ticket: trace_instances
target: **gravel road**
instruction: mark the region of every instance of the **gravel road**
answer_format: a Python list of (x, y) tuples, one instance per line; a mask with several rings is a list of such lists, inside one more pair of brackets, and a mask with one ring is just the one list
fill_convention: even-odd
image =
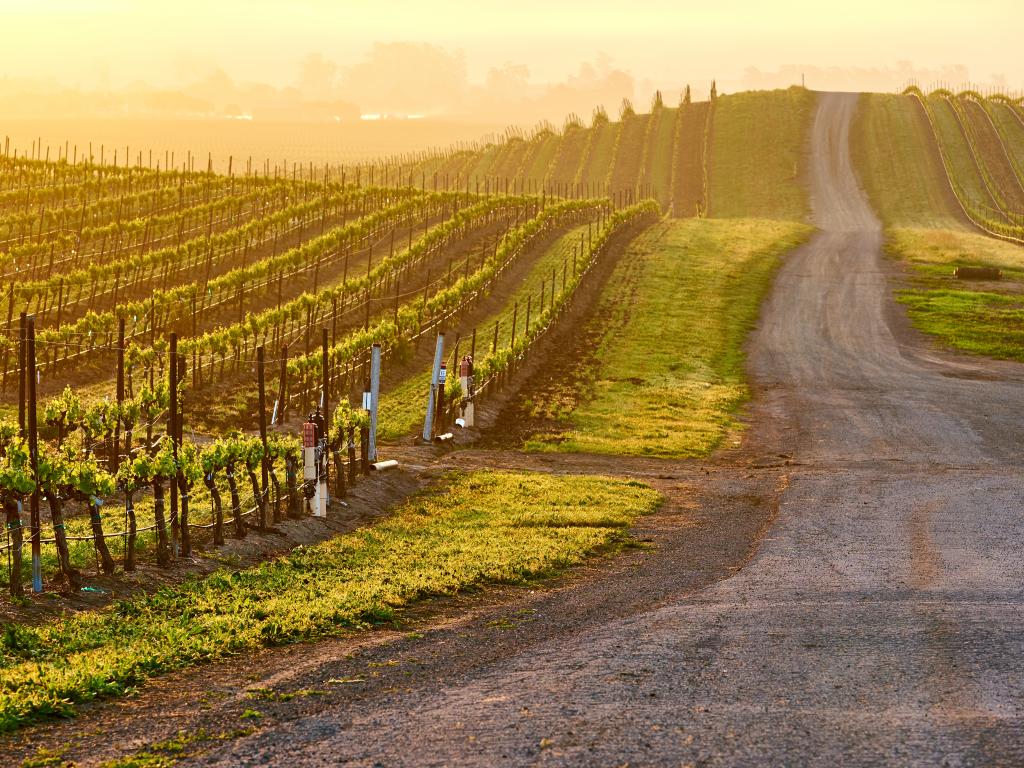
[(1023, 430), (1020, 368), (937, 354), (911, 332), (890, 302), (880, 225), (857, 185), (848, 157), (848, 131), (857, 96), (827, 93), (820, 100), (812, 132), (810, 177), (815, 221), (822, 231), (789, 259), (781, 272), (750, 349), (757, 394), (751, 440), (794, 457), (777, 520), (751, 562), (731, 578), (648, 610), (563, 633), (463, 675), (405, 689), (370, 706), (321, 711), (205, 754), (202, 764), (361, 765), (960, 765), (1024, 764), (1022, 720), (1024, 629), (1021, 556), (1023, 483), (1016, 449)]

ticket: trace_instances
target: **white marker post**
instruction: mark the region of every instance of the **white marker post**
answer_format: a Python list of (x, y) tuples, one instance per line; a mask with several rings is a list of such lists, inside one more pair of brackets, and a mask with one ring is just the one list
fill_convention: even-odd
[(426, 414), (422, 436), (423, 441), (428, 443), (432, 441), (434, 409), (436, 401), (436, 397), (444, 348), (444, 333), (439, 333), (437, 337), (434, 359), (432, 369), (431, 381)]

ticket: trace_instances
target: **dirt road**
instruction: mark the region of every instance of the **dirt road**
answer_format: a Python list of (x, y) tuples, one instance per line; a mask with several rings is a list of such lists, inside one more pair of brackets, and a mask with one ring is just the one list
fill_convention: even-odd
[[(786, 260), (751, 344), (750, 366), (757, 391), (744, 455), (700, 463), (461, 452), (451, 456), (463, 466), (531, 466), (557, 471), (615, 471), (645, 478), (669, 496), (666, 510), (642, 523), (638, 534), (658, 547), (587, 567), (549, 590), (462, 598), (416, 634), (390, 633), (269, 652), (154, 684), (135, 700), (107, 705), (50, 736), (89, 733), (76, 755), (121, 755), (182, 728), (224, 730), (250, 705), (264, 713), (259, 727), (216, 744), (181, 764), (226, 766), (253, 765), (601, 765), (1023, 765), (1024, 568), (1021, 556), (1023, 486), (1016, 449), (1024, 432), (1024, 368), (939, 354), (908, 328), (891, 301), (880, 226), (856, 183), (846, 145), (857, 96), (822, 95), (812, 131), (810, 177), (819, 235)], [(288, 701), (253, 703), (245, 685), (293, 690)], [(780, 498), (777, 516), (749, 560), (744, 560), (763, 528), (772, 498)]]

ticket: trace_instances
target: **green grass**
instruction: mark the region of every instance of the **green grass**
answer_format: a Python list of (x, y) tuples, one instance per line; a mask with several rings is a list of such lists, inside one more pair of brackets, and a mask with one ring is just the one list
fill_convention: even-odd
[(651, 228), (631, 245), (610, 279), (599, 310), (601, 335), (591, 380), (568, 418), (565, 432), (534, 436), (527, 444), (527, 449), (613, 454), (688, 457), (709, 455), (738, 424), (734, 413), (749, 395), (744, 376), (743, 344), (754, 322), (781, 255), (803, 241), (812, 229), (796, 223), (762, 220), (690, 220), (669, 220)]
[(801, 176), (808, 132), (816, 96), (805, 89), (794, 87), (787, 90), (753, 91), (719, 97), (714, 107), (709, 166), (709, 215), (718, 218), (741, 218), (746, 217), (805, 221), (809, 211), (807, 196)]
[[(501, 349), (511, 344), (513, 306), (519, 301), (520, 308), (516, 316), (516, 329), (520, 337), (525, 331), (525, 308), (527, 295), (533, 295), (533, 321), (540, 314), (536, 306), (542, 281), (550, 285), (551, 271), (555, 267), (558, 286), (561, 280), (563, 259), (571, 259), (572, 247), (580, 243), (580, 235), (586, 233), (587, 225), (582, 225), (571, 229), (541, 255), (500, 311), (478, 323), (478, 347), (489, 349), (493, 341), (493, 326), (500, 319), (498, 344)], [(427, 397), (430, 381), (430, 369), (425, 369), (410, 376), (380, 398), (378, 423), (380, 440), (394, 440), (411, 435), (422, 427), (425, 418)], [(450, 348), (447, 352), (449, 370), (455, 370)], [(468, 353), (470, 348), (463, 343), (459, 354)]]
[(950, 191), (932, 133), (916, 97), (885, 94), (862, 94), (851, 130), (851, 153), (861, 184), (871, 201), (873, 208), (887, 226), (960, 228), (958, 209)]
[[(975, 233), (963, 231), (912, 229), (893, 229), (888, 232), (887, 253), (911, 266), (912, 287), (897, 292), (897, 299), (907, 307), (910, 318), (916, 328), (934, 337), (944, 346), (964, 352), (1024, 362), (1024, 248)], [(997, 282), (973, 283), (956, 280), (952, 273), (956, 266), (983, 266), (1001, 269), (1005, 278)]]
[(396, 610), (418, 599), (497, 582), (512, 583), (550, 574), (580, 561), (590, 552), (622, 542), (633, 519), (658, 507), (660, 495), (640, 483), (593, 476), (553, 476), (537, 474), (485, 471), (450, 476), (435, 492), (415, 497), (401, 506), (386, 521), (239, 572), (224, 572), (117, 603), (102, 611), (80, 614), (37, 627), (6, 625), (0, 634), (0, 730), (8, 730), (46, 715), (73, 715), (77, 704), (101, 696), (126, 694), (154, 675), (257, 648), (315, 638), (394, 619)]

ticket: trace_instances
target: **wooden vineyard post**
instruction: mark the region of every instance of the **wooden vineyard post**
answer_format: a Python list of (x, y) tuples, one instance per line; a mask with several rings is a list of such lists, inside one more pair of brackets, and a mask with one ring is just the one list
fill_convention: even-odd
[(322, 381), (321, 385), (322, 391), (320, 405), (325, 421), (328, 417), (329, 409), (329, 386), (330, 384), (328, 330), (325, 326), (322, 330), (322, 338), (321, 342), (322, 350)]
[(60, 278), (58, 289), (57, 309), (56, 316), (56, 323), (55, 321), (56, 328), (59, 332), (62, 321), (62, 314), (64, 294), (64, 277)]
[[(14, 283), (12, 280), (8, 294), (8, 310), (6, 328), (8, 335), (10, 335), (13, 315), (14, 291)], [(7, 386), (8, 372), (9, 352), (5, 350), (3, 361), (3, 367), (4, 371), (2, 385), (2, 390), (6, 393)]]
[[(176, 475), (174, 481), (178, 489), (180, 508), (180, 515), (182, 539), (181, 557), (191, 557), (191, 537), (189, 527), (190, 500), (189, 495), (190, 486), (186, 484), (185, 476), (181, 466), (177, 464)], [(178, 399), (175, 421), (175, 432), (174, 439), (175, 449), (180, 451), (183, 439), (184, 405), (183, 399)], [(177, 368), (176, 383), (180, 384), (185, 379), (187, 372), (187, 356), (177, 354)]]
[(349, 485), (354, 485), (356, 478), (356, 473), (357, 469), (356, 464), (355, 441), (355, 426), (351, 424), (348, 427), (348, 439), (347, 443), (348, 463), (348, 479)]
[(514, 350), (517, 326), (518, 308), (518, 301), (516, 301), (514, 305), (512, 320), (511, 332), (510, 349)]
[(332, 314), (331, 341), (333, 347), (337, 342), (338, 309), (338, 297), (335, 293), (332, 297)]
[(396, 330), (396, 335), (401, 335), (398, 333), (399, 329), (399, 315), (400, 293), (400, 277), (396, 275), (395, 282), (395, 293), (393, 313), (393, 320)]
[(118, 324), (116, 398), (118, 410), (113, 439), (113, 453), (111, 457), (111, 470), (116, 472), (120, 451), (120, 439), (121, 417), (120, 411), (124, 398), (124, 360), (125, 344), (124, 340), (125, 328), (125, 318), (119, 318)]
[[(30, 468), (33, 477), (38, 477), (38, 449), (35, 350), (35, 326), (34, 317), (28, 317), (27, 322), (26, 381), (27, 385), (27, 428)], [(34, 593), (42, 593), (40, 495), (37, 482), (30, 498), (30, 527), (32, 584)]]
[(288, 344), (284, 343), (281, 347), (281, 353), (279, 375), (278, 397), (274, 416), (271, 421), (274, 423), (284, 423), (287, 413), (287, 370)]
[(259, 426), (262, 449), (261, 472), (261, 491), (264, 497), (264, 502), (257, 505), (259, 517), (259, 526), (262, 531), (267, 528), (266, 509), (266, 498), (268, 494), (269, 473), (268, 472), (266, 407), (265, 384), (264, 348), (261, 344), (257, 349), (258, 406)]
[(27, 312), (20, 312), (19, 327), (19, 398), (19, 427), (22, 437), (26, 438), (26, 362), (27, 352)]
[[(178, 455), (177, 433), (178, 401), (177, 384), (178, 372), (177, 335), (174, 331), (169, 334), (169, 366), (168, 371), (169, 397), (168, 434), (171, 440), (173, 457), (176, 464)], [(178, 555), (181, 539), (181, 527), (178, 514), (178, 490), (177, 475), (170, 481), (170, 521), (172, 554)]]

